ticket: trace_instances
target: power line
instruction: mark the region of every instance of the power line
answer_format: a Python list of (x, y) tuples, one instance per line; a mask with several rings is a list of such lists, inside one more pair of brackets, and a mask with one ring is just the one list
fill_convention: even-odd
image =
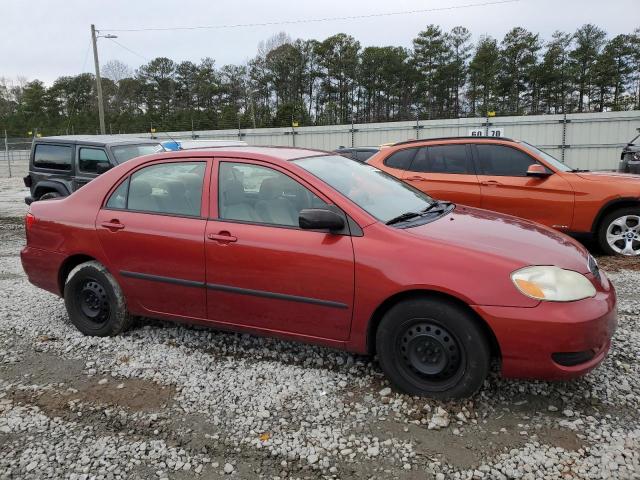
[(113, 38), (105, 37), (122, 48), (123, 49), (141, 58), (147, 62), (150, 62), (149, 58), (148, 58), (143, 55), (138, 53), (115, 40)]
[(100, 32), (136, 32), (194, 30), (206, 30), (257, 27), (313, 23), (374, 18), (424, 13), (455, 10), (476, 7), (498, 5), (518, 2), (522, 0), (497, 0), (494, 1), (466, 4), (461, 5), (404, 11), (391, 12), (357, 15), (338, 17), (330, 17), (310, 19), (302, 19), (266, 22), (238, 24), (228, 24), (205, 26), (160, 27), (147, 28), (115, 29), (101, 29)]

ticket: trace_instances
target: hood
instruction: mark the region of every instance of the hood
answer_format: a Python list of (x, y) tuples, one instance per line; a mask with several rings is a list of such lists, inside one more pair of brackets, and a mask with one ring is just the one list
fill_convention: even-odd
[(531, 265), (553, 265), (582, 273), (588, 273), (588, 251), (576, 241), (564, 234), (535, 223), (515, 217), (485, 210), (458, 205), (451, 213), (435, 221), (415, 227), (404, 229), (407, 233), (467, 250), (474, 250), (486, 256), (490, 255), (511, 262), (515, 269)]
[(621, 182), (625, 183), (636, 183), (640, 190), (640, 176), (636, 174), (624, 173), (608, 172), (602, 171), (600, 172), (577, 172), (574, 174), (586, 180), (595, 181), (607, 181), (619, 183)]

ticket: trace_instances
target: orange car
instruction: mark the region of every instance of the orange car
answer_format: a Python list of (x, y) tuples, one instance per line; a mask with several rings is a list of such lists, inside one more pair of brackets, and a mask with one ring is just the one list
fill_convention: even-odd
[(368, 163), (439, 199), (514, 215), (540, 223), (570, 234), (592, 234), (606, 253), (633, 256), (640, 256), (640, 176), (620, 173), (592, 172), (572, 168), (526, 142), (502, 138), (453, 137), (449, 138), (418, 140), (398, 143), (381, 151), (369, 159)]

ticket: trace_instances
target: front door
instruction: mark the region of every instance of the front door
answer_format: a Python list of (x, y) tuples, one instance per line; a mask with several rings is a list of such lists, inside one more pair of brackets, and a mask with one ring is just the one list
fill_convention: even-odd
[(301, 209), (326, 206), (329, 202), (310, 187), (282, 170), (253, 161), (220, 159), (212, 177), (211, 204), (212, 217), (207, 224), (206, 236), (207, 300), (209, 318), (217, 322), (242, 325), (263, 330), (345, 341), (349, 336), (354, 292), (354, 260), (351, 236), (318, 231), (305, 230), (298, 228), (298, 214)]
[(425, 192), (436, 199), (472, 206), (480, 207), (481, 201), (481, 194), (479, 182), (473, 164), (469, 146), (464, 144), (446, 144), (444, 145), (434, 145), (420, 148), (413, 159), (409, 168), (402, 177), (404, 181)]
[(206, 225), (207, 199), (202, 197), (207, 162), (194, 162), (159, 163), (139, 169), (121, 183), (98, 214), (96, 221), (96, 227), (102, 247), (127, 297), (127, 301), (135, 303), (129, 307), (134, 313), (200, 319), (206, 319), (205, 268), (204, 261), (204, 238)]
[(495, 144), (479, 144), (474, 146), (478, 173), (482, 194), (482, 208), (521, 217), (561, 230), (567, 230), (572, 224), (574, 204), (574, 193), (572, 187), (565, 179), (549, 170), (550, 176), (540, 178), (527, 176), (526, 172), (529, 166), (538, 162), (526, 153), (513, 147)]

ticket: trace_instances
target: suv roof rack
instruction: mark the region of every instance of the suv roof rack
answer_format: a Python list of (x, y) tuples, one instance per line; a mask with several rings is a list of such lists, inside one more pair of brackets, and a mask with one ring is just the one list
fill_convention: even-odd
[(447, 137), (441, 137), (431, 138), (417, 139), (398, 142), (394, 143), (393, 146), (424, 142), (442, 140), (467, 139), (500, 140), (510, 142), (516, 142), (516, 140), (510, 138), (504, 137), (497, 137), (475, 136), (451, 136)]

